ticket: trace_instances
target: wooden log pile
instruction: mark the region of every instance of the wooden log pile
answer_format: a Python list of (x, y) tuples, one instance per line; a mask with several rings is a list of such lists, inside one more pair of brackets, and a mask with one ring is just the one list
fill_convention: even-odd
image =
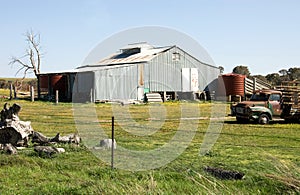
[(31, 122), (29, 121), (21, 121), (19, 118), (18, 114), (21, 109), (21, 106), (17, 104), (14, 104), (10, 107), (9, 108), (7, 102), (4, 106), (3, 110), (1, 111), (0, 132), (0, 143), (4, 144), (8, 144), (9, 143), (15, 146), (27, 146), (28, 144), (29, 136), (33, 134), (33, 129), (31, 126)]
[(21, 106), (17, 104), (13, 104), (10, 108), (6, 102), (3, 109), (0, 114), (1, 115), (0, 128), (0, 150), (1, 150), (8, 154), (17, 154), (17, 147), (28, 147), (30, 138), (31, 142), (35, 144), (34, 150), (40, 155), (43, 153), (50, 158), (53, 154), (65, 152), (63, 148), (56, 148), (50, 145), (57, 143), (74, 143), (78, 145), (81, 141), (80, 137), (76, 134), (72, 134), (64, 136), (60, 136), (60, 133), (53, 137), (47, 137), (41, 133), (33, 130), (31, 126), (31, 121), (21, 121), (18, 115), (21, 109)]

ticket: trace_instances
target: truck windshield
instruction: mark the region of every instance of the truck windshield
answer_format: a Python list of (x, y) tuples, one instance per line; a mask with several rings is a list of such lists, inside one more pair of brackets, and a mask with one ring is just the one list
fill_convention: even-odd
[(250, 99), (252, 101), (267, 101), (269, 97), (267, 94), (261, 93), (256, 93), (258, 94), (253, 94)]

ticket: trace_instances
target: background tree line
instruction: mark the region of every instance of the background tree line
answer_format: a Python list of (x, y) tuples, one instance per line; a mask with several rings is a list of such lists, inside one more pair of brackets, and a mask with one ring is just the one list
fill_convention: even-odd
[(259, 75), (251, 75), (251, 74), (247, 66), (240, 65), (235, 67), (232, 72), (238, 74), (246, 75), (248, 78), (252, 78), (254, 77), (269, 83), (273, 85), (280, 85), (282, 82), (287, 81), (292, 81), (296, 80), (300, 81), (300, 68), (298, 67), (292, 67), (288, 69), (282, 69), (277, 72), (279, 73), (273, 73), (265, 75), (267, 76)]
[(12, 85), (17, 88), (16, 89), (16, 90), (21, 91), (29, 91), (31, 86), (34, 86), (35, 89), (37, 86), (37, 79), (35, 78), (29, 78), (25, 79), (19, 78), (0, 78), (0, 88), (3, 89), (10, 89), (11, 84)]

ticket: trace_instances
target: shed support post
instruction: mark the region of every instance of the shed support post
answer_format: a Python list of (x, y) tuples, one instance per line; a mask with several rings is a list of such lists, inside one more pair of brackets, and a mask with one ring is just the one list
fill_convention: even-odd
[(59, 98), (59, 91), (57, 89), (56, 92), (55, 98), (56, 104), (58, 104)]
[(49, 101), (53, 101), (51, 100), (52, 98), (53, 93), (52, 90), (53, 90), (51, 84), (51, 76), (50, 75), (46, 75), (48, 76), (48, 97)]
[(167, 100), (167, 95), (165, 94), (167, 94), (165, 90), (163, 93), (163, 102), (166, 102)]
[(42, 98), (41, 97), (41, 93), (40, 84), (40, 75), (38, 75), (37, 78), (37, 87), (38, 99)]
[(91, 88), (90, 93), (90, 102), (93, 103), (95, 98), (94, 97), (94, 92), (93, 88)]

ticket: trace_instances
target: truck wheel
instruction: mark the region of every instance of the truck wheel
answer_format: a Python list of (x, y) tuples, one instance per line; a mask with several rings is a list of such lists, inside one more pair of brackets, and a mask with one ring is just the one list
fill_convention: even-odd
[(270, 117), (266, 114), (261, 114), (259, 117), (259, 121), (258, 119), (259, 124), (268, 124), (270, 120)]

